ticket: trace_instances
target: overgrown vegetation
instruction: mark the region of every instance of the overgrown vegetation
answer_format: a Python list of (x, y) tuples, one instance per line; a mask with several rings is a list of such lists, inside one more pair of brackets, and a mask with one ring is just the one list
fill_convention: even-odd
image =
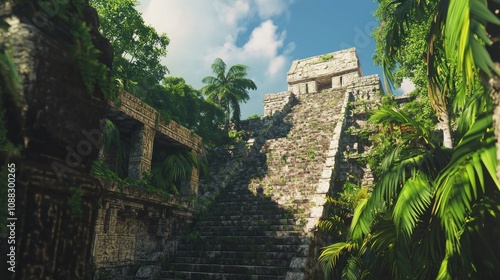
[[(141, 14), (136, 9), (140, 1), (134, 0), (119, 0), (103, 1), (91, 0), (90, 4), (97, 9), (100, 19), (100, 30), (103, 35), (110, 40), (114, 50), (113, 73), (113, 80), (118, 82), (124, 90), (136, 96), (160, 112), (166, 122), (173, 120), (186, 127), (202, 137), (204, 143), (209, 149), (228, 143), (228, 136), (229, 124), (232, 119), (238, 131), (240, 113), (238, 103), (249, 99), (246, 89), (256, 89), (255, 84), (241, 76), (246, 70), (246, 66), (240, 65), (235, 65), (234, 71), (230, 72), (223, 79), (219, 76), (210, 82), (216, 82), (218, 78), (221, 78), (221, 86), (230, 82), (231, 91), (227, 92), (218, 86), (213, 85), (200, 91), (187, 84), (184, 79), (177, 77), (164, 77), (168, 72), (167, 66), (161, 64), (161, 58), (166, 55), (166, 48), (170, 42), (166, 34), (158, 34), (154, 28), (145, 24)], [(208, 93), (208, 100), (204, 99), (201, 92)], [(211, 98), (212, 95), (221, 95), (216, 98)]]
[(333, 59), (334, 56), (333, 53), (329, 53), (331, 54), (325, 54), (320, 56), (319, 58), (320, 62), (325, 62), (330, 60)]
[(94, 162), (92, 170), (93, 175), (100, 178), (120, 183), (121, 184), (145, 188), (149, 191), (157, 191), (167, 194), (179, 194), (182, 182), (187, 182), (191, 179), (193, 167), (200, 170), (202, 175), (206, 173), (206, 166), (200, 161), (195, 153), (187, 150), (171, 149), (161, 149), (155, 152), (152, 162), (151, 171), (143, 176), (141, 180), (133, 180), (127, 176), (126, 150), (121, 138), (120, 132), (114, 123), (108, 119), (104, 119), (104, 139), (103, 143), (104, 149), (110, 156), (113, 162), (106, 162), (103, 160), (98, 160)]
[(396, 2), (381, 0), (379, 9), (376, 13), (383, 25), (374, 32), (378, 47), (376, 58), (383, 66), (390, 82), (400, 82), (403, 77), (410, 77), (416, 85), (417, 102), (413, 102), (400, 109), (387, 103), (374, 113), (369, 120), (381, 130), (371, 138), (378, 147), (377, 158), (372, 158), (378, 179), (370, 196), (358, 202), (348, 226), (348, 234), (338, 237), (338, 242), (324, 248), (320, 260), (327, 277), (333, 273), (342, 279), (496, 279), (500, 272), (495, 264), (500, 262), (500, 243), (494, 232), (500, 232), (500, 185), (496, 176), (497, 160), (492, 118), (493, 106), (488, 85), (481, 85), (480, 75), (487, 76), (498, 75), (491, 59), (493, 53), (488, 53), (484, 46), (492, 43), (488, 36), (499, 38), (497, 33), (486, 34), (486, 25), (500, 25), (500, 19), (488, 10), (495, 1), (408, 1)]

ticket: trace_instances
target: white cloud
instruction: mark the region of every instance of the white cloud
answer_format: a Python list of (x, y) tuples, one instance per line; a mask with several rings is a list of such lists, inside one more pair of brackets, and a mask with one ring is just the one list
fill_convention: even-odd
[(253, 31), (248, 42), (244, 45), (243, 50), (247, 52), (256, 56), (261, 56), (270, 57), (275, 56), (278, 50), (283, 44), (286, 34), (285, 32), (277, 33), (277, 26), (275, 26), (271, 20), (267, 20), (257, 27)]
[(407, 78), (404, 78), (402, 81), (400, 88), (402, 90), (402, 94), (404, 94), (412, 92), (414, 89), (415, 91), (415, 86), (411, 80)]
[(240, 19), (244, 18), (248, 15), (250, 11), (250, 7), (249, 3), (243, 0), (237, 0), (232, 6), (228, 5), (220, 11), (222, 12), (224, 21), (229, 24), (233, 25), (237, 23)]
[[(242, 105), (242, 117), (263, 112), (262, 100), (265, 93), (287, 90), (286, 73), (291, 62), (289, 54), (293, 51), (294, 44), (286, 42), (286, 32), (274, 24), (270, 18), (286, 14), (286, 7), (293, 0), (276, 0), (272, 1), (248, 0), (218, 0), (214, 1), (198, 0), (149, 0), (141, 5), (141, 11), (146, 22), (154, 26), (157, 31), (166, 33), (171, 41), (167, 49), (168, 53), (164, 62), (169, 69), (172, 76), (182, 77), (195, 88), (202, 88), (202, 78), (212, 74), (210, 66), (216, 57), (220, 57), (229, 65), (240, 63), (249, 66), (249, 77), (257, 84), (258, 90), (250, 93), (251, 98), (248, 104)], [(246, 30), (252, 30), (248, 40), (238, 47), (237, 42), (241, 42), (241, 34)]]
[(272, 1), (268, 0), (255, 0), (258, 10), (259, 15), (264, 18), (282, 14), (283, 13), (287, 10), (288, 5), (292, 3), (294, 1), (288, 0), (276, 0)]

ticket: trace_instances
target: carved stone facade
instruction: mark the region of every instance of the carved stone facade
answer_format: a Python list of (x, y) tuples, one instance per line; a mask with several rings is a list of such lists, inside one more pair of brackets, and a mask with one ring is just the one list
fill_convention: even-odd
[(95, 277), (99, 279), (123, 279), (127, 277), (138, 279), (149, 279), (155, 276), (162, 266), (162, 262), (166, 261), (175, 253), (179, 235), (189, 228), (195, 214), (192, 203), (188, 200), (173, 196), (166, 198), (157, 193), (148, 193), (136, 187), (125, 186), (110, 182), (103, 182), (104, 191), (100, 201), (95, 231), (96, 233), (93, 248), (93, 255), (96, 268)]
[[(127, 138), (129, 145), (127, 176), (133, 179), (140, 179), (144, 173), (148, 173), (151, 169), (152, 160), (155, 149), (167, 148), (193, 151), (199, 154), (201, 151), (201, 138), (191, 131), (173, 121), (165, 124), (161, 115), (154, 109), (140, 100), (140, 99), (126, 92), (122, 92), (119, 96), (118, 105), (110, 103), (113, 107), (108, 110), (107, 117), (116, 124), (124, 138)], [(193, 170), (193, 175), (189, 184), (184, 184), (185, 188), (180, 190), (182, 194), (187, 195), (196, 194), (198, 189), (198, 174), (197, 170)], [(103, 157), (106, 158), (106, 152), (103, 152)]]
[[(161, 261), (167, 260), (175, 252), (177, 243), (176, 239), (191, 222), (195, 211), (189, 197), (198, 193), (198, 170), (193, 169), (191, 182), (183, 183), (180, 190), (181, 196), (177, 197), (171, 196), (167, 198), (160, 193), (148, 193), (144, 189), (103, 181), (104, 190), (100, 199), (96, 225), (96, 232), (93, 248), (93, 255), (96, 269), (95, 278), (100, 279), (123, 279), (127, 277), (138, 279), (148, 279), (155, 276), (161, 267)], [(116, 124), (123, 141), (128, 143), (128, 177), (134, 179), (140, 179), (144, 173), (150, 172), (154, 153), (166, 148), (173, 150), (183, 149), (199, 153), (201, 149), (201, 138), (187, 129), (173, 121), (165, 124), (160, 114), (154, 109), (137, 98), (123, 91), (119, 96), (119, 102), (108, 110), (106, 117)]]

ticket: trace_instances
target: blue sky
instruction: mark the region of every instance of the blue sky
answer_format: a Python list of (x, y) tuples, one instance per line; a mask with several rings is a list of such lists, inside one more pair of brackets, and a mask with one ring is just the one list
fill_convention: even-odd
[(240, 63), (249, 66), (249, 77), (257, 84), (258, 90), (250, 92), (251, 100), (241, 105), (243, 119), (250, 115), (263, 113), (263, 98), (265, 94), (279, 92), (287, 90), (286, 75), (293, 60), (309, 57), (355, 46), (365, 75), (382, 74), (381, 68), (374, 65), (371, 58), (375, 48), (375, 42), (369, 35), (378, 24), (372, 15), (378, 4), (370, 0), (194, 0), (142, 0), (139, 9), (147, 23), (153, 26), (161, 33), (166, 33), (172, 41), (167, 49), (168, 53), (163, 62), (170, 69), (170, 75), (182, 77), (195, 88), (203, 87), (201, 81), (205, 76), (212, 75), (210, 65), (219, 56), (229, 65)]

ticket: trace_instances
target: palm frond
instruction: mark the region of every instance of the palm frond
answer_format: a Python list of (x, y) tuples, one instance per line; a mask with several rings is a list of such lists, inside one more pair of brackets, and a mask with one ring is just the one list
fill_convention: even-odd
[(343, 242), (338, 242), (340, 243), (335, 243), (323, 248), (323, 250), (318, 260), (324, 272), (326, 279), (331, 274), (336, 263), (339, 259), (341, 255), (344, 251), (348, 251), (348, 252), (352, 251), (355, 247), (355, 245), (349, 243)]
[(364, 272), (362, 267), (363, 265), (363, 260), (359, 257), (355, 256), (351, 256), (347, 261), (347, 263), (345, 267), (342, 271), (342, 279), (349, 280), (358, 280), (362, 279), (363, 273)]
[(248, 66), (240, 64), (236, 64), (232, 66), (231, 66), (228, 71), (227, 74), (228, 77), (245, 77), (247, 74)]
[(199, 160), (194, 152), (185, 150), (181, 150), (177, 151), (160, 151), (156, 156), (160, 159), (152, 165), (152, 179), (154, 180), (153, 184), (158, 187), (176, 194), (178, 193), (177, 184), (182, 181), (188, 181), (191, 177), (193, 168), (200, 168)]
[(431, 203), (432, 193), (430, 183), (421, 176), (416, 176), (411, 178), (405, 182), (399, 194), (392, 213), (394, 223), (397, 229), (397, 233), (403, 232), (402, 238), (409, 240), (417, 224), (421, 219), (421, 217)]
[(458, 145), (449, 165), (444, 169), (436, 181), (436, 185), (435, 202), (433, 208), (433, 212), (440, 220), (445, 231), (446, 243), (446, 255), (441, 265), (440, 275), (446, 275), (450, 274), (449, 265), (450, 258), (452, 258), (461, 251), (460, 239), (463, 232), (466, 219), (470, 213), (474, 202), (486, 191), (485, 176), (488, 176), (488, 180), (493, 183), (496, 190), (500, 190), (500, 185), (496, 177), (496, 170), (497, 166), (495, 140), (492, 129), (492, 115), (483, 115), (476, 121)]
[(440, 23), (445, 25), (445, 48), (447, 57), (449, 61), (457, 61), (459, 69), (463, 72), (464, 80), (468, 87), (475, 81), (475, 67), (477, 67), (489, 76), (492, 76), (492, 71), (499, 75), (484, 45), (490, 45), (491, 41), (488, 36), (485, 30), (485, 26), (490, 23), (496, 25), (500, 25), (500, 20), (488, 9), (486, 0), (465, 0), (461, 1), (442, 1), (442, 5), (447, 5), (447, 11), (445, 20)]
[(370, 118), (371, 122), (387, 124), (393, 124), (407, 127), (406, 128), (404, 138), (409, 140), (420, 139), (424, 140), (426, 144), (431, 144), (432, 142), (430, 138), (430, 131), (426, 128), (424, 124), (419, 122), (416, 118), (413, 118), (405, 112), (398, 109), (384, 106), (374, 111)]
[(226, 65), (224, 61), (220, 58), (216, 58), (211, 66), (212, 69), (214, 74), (216, 74), (217, 78), (222, 81), (225, 77), (225, 73)]
[(116, 153), (115, 160), (114, 164), (116, 169), (119, 170), (126, 164), (125, 160), (126, 156), (126, 152), (125, 147), (121, 139), (120, 132), (117, 126), (109, 119), (105, 118), (103, 121), (103, 147), (105, 151), (113, 151)]

